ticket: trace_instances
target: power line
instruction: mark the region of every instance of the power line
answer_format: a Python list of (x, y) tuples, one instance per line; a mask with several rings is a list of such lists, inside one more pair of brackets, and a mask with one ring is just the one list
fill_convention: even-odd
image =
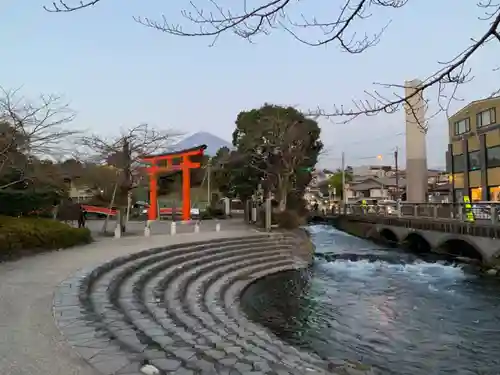
[(353, 145), (362, 144), (375, 141), (384, 139), (385, 140), (406, 135), (406, 132), (401, 132), (388, 136), (381, 136), (364, 140), (360, 140), (354, 141), (353, 142), (343, 143), (343, 145)]
[(368, 139), (358, 140), (353, 141), (349, 142), (343, 142), (337, 146), (337, 145), (325, 145), (326, 148), (337, 148), (340, 146), (342, 147), (347, 146), (371, 143), (378, 140), (387, 140), (407, 135), (406, 134), (406, 132), (401, 132), (393, 134), (375, 137), (372, 137)]
[[(339, 157), (329, 157), (328, 155), (329, 151), (328, 148), (334, 149), (338, 149), (340, 148), (344, 151), (346, 148), (346, 146), (350, 146), (371, 143), (382, 140), (387, 140), (406, 135), (406, 132), (398, 132), (400, 133), (393, 134), (389, 136), (382, 136), (374, 137), (369, 139), (353, 141), (354, 142), (342, 142), (340, 146), (326, 145), (326, 150), (323, 151), (322, 154), (323, 161), (339, 161), (342, 159)], [(349, 161), (364, 160), (374, 159), (380, 156), (380, 155), (385, 156), (393, 155), (394, 149), (395, 148), (391, 148), (391, 151), (384, 152), (373, 155), (355, 156), (346, 155)]]
[[(355, 160), (353, 161), (361, 160), (376, 159), (380, 157), (381, 156), (392, 156), (394, 152), (394, 148), (389, 151), (372, 155), (368, 156), (353, 156), (349, 157), (349, 156), (347, 153), (348, 160)], [(333, 158), (327, 158), (327, 160), (336, 160), (340, 161), (341, 159), (341, 157), (335, 157)]]

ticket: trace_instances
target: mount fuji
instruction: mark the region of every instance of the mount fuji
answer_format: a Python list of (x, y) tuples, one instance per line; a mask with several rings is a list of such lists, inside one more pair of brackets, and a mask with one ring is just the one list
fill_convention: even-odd
[(172, 149), (178, 150), (187, 149), (201, 145), (205, 144), (207, 147), (205, 154), (210, 156), (214, 156), (221, 147), (227, 147), (230, 149), (234, 149), (231, 143), (225, 140), (210, 133), (206, 132), (197, 132), (187, 137), (172, 147)]

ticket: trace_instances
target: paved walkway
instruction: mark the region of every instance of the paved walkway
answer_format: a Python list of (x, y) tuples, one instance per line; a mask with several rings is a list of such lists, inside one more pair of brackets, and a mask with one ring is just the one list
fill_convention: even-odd
[(5, 375), (97, 375), (96, 371), (69, 346), (56, 328), (52, 314), (54, 291), (59, 284), (80, 268), (96, 265), (120, 256), (159, 246), (163, 246), (174, 243), (180, 243), (226, 237), (242, 237), (250, 234), (249, 230), (224, 231), (224, 227), (222, 232), (209, 232), (194, 234), (180, 234), (173, 237), (166, 235), (156, 235), (147, 239), (143, 237), (134, 237), (118, 239), (101, 239), (95, 243), (84, 247), (43, 254), (13, 262), (0, 264), (0, 374)]

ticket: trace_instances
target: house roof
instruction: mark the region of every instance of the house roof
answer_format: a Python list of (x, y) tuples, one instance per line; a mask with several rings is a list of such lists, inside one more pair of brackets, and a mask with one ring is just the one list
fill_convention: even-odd
[(349, 184), (351, 189), (357, 191), (366, 190), (374, 188), (379, 188), (383, 186), (386, 187), (394, 187), (398, 185), (401, 187), (405, 187), (407, 182), (403, 179), (399, 178), (398, 184), (396, 184), (396, 179), (392, 177), (384, 177), (382, 178), (370, 177), (362, 180), (353, 181)]

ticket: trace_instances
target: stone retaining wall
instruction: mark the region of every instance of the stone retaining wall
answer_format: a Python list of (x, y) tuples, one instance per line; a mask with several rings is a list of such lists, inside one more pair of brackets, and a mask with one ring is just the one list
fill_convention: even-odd
[(379, 241), (381, 240), (380, 236), (374, 229), (374, 225), (371, 223), (367, 223), (365, 222), (352, 220), (348, 218), (340, 217), (333, 222), (334, 227), (342, 231), (357, 237)]
[(315, 355), (301, 351), (284, 343), (263, 327), (250, 322), (240, 311), (238, 299), (243, 289), (258, 278), (282, 271), (306, 267), (308, 250), (299, 250), (298, 234), (280, 233), (276, 234), (260, 234), (238, 239), (223, 239), (158, 248), (115, 259), (96, 268), (81, 271), (60, 285), (54, 297), (54, 315), (58, 326), (69, 342), (79, 354), (103, 374), (139, 375), (142, 365), (149, 364), (164, 374), (217, 374), (244, 375), (327, 374), (364, 374), (359, 369), (324, 361)]

